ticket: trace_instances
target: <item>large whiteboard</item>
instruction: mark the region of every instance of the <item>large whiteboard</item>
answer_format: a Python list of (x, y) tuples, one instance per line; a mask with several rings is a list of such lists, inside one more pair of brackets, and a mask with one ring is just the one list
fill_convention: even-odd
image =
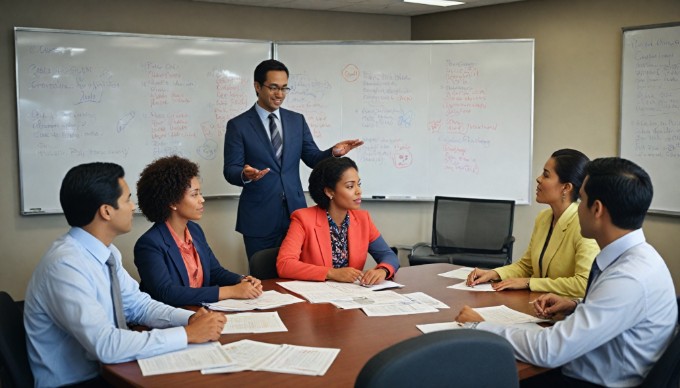
[(258, 62), (271, 57), (271, 42), (93, 32), (15, 28), (19, 156), (23, 214), (61, 212), (58, 196), (61, 180), (69, 168), (78, 164), (93, 161), (111, 161), (124, 165), (127, 180), (134, 195), (136, 182), (143, 167), (154, 159), (165, 155), (178, 154), (197, 162), (201, 169), (203, 193), (207, 196), (238, 194), (239, 188), (228, 184), (222, 176), (224, 136), (226, 121), (249, 108), (255, 101), (252, 73)]
[(293, 89), (283, 104), (288, 108), (304, 113), (320, 148), (330, 147), (341, 139), (361, 138), (366, 144), (348, 154), (358, 163), (365, 197), (380, 196), (396, 198), (432, 198), (436, 195), (509, 199), (525, 205), (530, 202), (533, 108), (533, 75), (534, 41), (530, 39), (517, 40), (406, 42), (276, 42), (275, 56), (287, 65), (291, 73), (289, 83)]
[(640, 27), (624, 29), (623, 36), (622, 77), (621, 86), (621, 156), (637, 163), (649, 173), (654, 187), (654, 195), (650, 210), (654, 212), (673, 214), (680, 214), (680, 186), (677, 179), (680, 168), (680, 24), (660, 26)]

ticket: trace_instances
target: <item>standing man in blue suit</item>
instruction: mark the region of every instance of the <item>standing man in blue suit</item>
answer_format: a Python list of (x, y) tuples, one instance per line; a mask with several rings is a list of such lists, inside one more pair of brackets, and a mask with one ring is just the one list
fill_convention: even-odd
[(290, 221), (289, 216), (293, 211), (307, 206), (299, 174), (300, 159), (311, 168), (324, 158), (343, 156), (364, 142), (357, 139), (342, 141), (324, 152), (318, 148), (303, 115), (280, 107), (290, 89), (288, 85), (289, 71), (283, 63), (275, 60), (264, 60), (254, 70), (254, 86), (258, 99), (253, 108), (228, 121), (225, 139), (223, 175), (230, 184), (243, 187), (238, 208), (236, 228), (243, 236), (248, 258), (260, 250), (279, 246), (287, 231)]

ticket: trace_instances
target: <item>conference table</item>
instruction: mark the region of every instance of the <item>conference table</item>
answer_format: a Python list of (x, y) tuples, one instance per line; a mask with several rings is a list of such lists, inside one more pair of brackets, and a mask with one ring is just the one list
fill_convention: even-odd
[[(451, 322), (463, 306), (481, 307), (505, 305), (515, 310), (533, 315), (533, 309), (529, 302), (541, 294), (524, 290), (493, 292), (464, 291), (446, 288), (463, 280), (443, 277), (437, 275), (460, 267), (452, 264), (429, 264), (401, 268), (393, 280), (406, 286), (395, 290), (399, 293), (423, 292), (451, 307), (432, 313), (379, 317), (369, 317), (360, 309), (343, 310), (328, 303), (312, 304), (307, 301), (281, 307), (275, 309), (289, 331), (283, 332), (252, 334), (223, 334), (219, 341), (224, 344), (246, 339), (262, 342), (341, 349), (338, 355), (324, 376), (308, 376), (258, 371), (251, 371), (223, 374), (203, 375), (197, 371), (143, 377), (136, 361), (118, 364), (102, 365), (102, 376), (116, 387), (140, 387), (221, 386), (274, 387), (290, 386), (313, 387), (351, 387), (364, 364), (372, 357), (386, 348), (399, 342), (422, 334), (416, 324)], [(517, 361), (519, 378), (524, 379), (548, 370)], [(275, 290), (282, 293), (291, 293), (276, 283), (287, 279), (271, 279), (262, 281), (264, 290)]]

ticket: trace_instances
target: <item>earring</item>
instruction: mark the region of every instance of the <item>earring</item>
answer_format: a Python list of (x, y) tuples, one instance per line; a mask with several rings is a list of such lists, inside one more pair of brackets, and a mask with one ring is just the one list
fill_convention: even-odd
[(173, 206), (172, 207), (171, 206), (172, 210), (177, 210), (177, 207)]
[(330, 200), (333, 200), (334, 196), (331, 195), (330, 198)]

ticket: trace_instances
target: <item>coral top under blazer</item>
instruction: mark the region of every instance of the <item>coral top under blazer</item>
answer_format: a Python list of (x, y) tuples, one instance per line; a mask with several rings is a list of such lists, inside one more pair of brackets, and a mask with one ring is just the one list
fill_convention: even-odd
[[(291, 216), (291, 225), (279, 251), (277, 259), (277, 270), (280, 277), (302, 280), (324, 281), (328, 272), (332, 267), (332, 252), (329, 221), (325, 210), (317, 206), (296, 210)], [(368, 212), (361, 210), (349, 210), (348, 244), (349, 258), (349, 266), (363, 271), (368, 253), (378, 262), (378, 267), (386, 268), (389, 272), (388, 278), (392, 277), (399, 267), (399, 262), (397, 256), (388, 246), (373, 223)]]

